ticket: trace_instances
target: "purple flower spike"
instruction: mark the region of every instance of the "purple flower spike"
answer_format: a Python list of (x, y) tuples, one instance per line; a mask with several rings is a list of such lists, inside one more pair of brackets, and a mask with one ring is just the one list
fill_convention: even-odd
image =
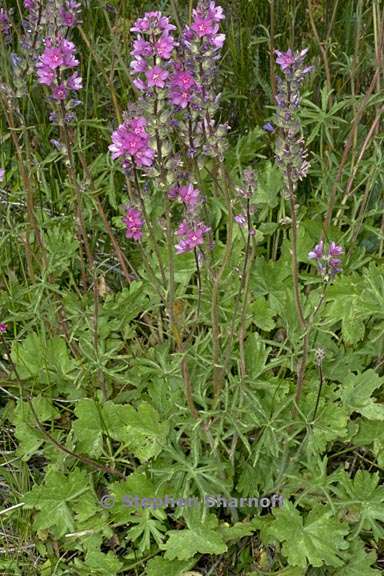
[(1, 322), (0, 325), (0, 333), (3, 334), (7, 331), (7, 325), (5, 323)]
[(5, 170), (6, 169), (0, 168), (0, 181), (1, 183), (4, 179), (5, 174)]
[(321, 275), (326, 278), (333, 277), (337, 273), (342, 272), (341, 263), (341, 259), (334, 257), (340, 255), (344, 253), (342, 246), (338, 245), (334, 242), (330, 243), (327, 254), (324, 253), (324, 242), (320, 240), (320, 243), (315, 246), (314, 250), (308, 253), (308, 257), (311, 259), (316, 260), (316, 263)]

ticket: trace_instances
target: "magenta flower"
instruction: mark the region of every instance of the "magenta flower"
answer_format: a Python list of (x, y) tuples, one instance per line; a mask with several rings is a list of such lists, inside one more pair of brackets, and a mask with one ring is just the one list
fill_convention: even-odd
[(60, 101), (64, 101), (67, 97), (68, 93), (68, 91), (65, 85), (61, 84), (54, 87), (53, 87), (51, 95), (53, 99)]
[(6, 169), (0, 168), (0, 181), (1, 183), (4, 179), (5, 174), (5, 170)]
[(170, 58), (175, 45), (173, 37), (167, 34), (163, 34), (157, 42), (155, 42), (155, 50), (157, 55), (161, 58), (167, 60)]
[(164, 88), (165, 84), (165, 81), (168, 77), (168, 72), (160, 67), (156, 65), (145, 73), (147, 80), (148, 87)]
[(0, 332), (1, 334), (5, 333), (7, 329), (7, 325), (5, 323), (1, 322), (0, 325)]
[(149, 142), (150, 138), (145, 129), (147, 123), (144, 117), (138, 117), (126, 121), (117, 128), (112, 135), (112, 144), (108, 147), (112, 154), (112, 158), (124, 157), (125, 160), (132, 160), (138, 166), (151, 166), (153, 162), (155, 154), (154, 150), (150, 147)]
[(188, 184), (188, 185), (180, 187), (178, 192), (181, 200), (183, 201), (187, 208), (191, 209), (195, 207), (199, 203), (200, 199), (200, 191), (194, 188), (192, 184)]
[(59, 9), (59, 15), (61, 19), (61, 23), (68, 28), (73, 28), (79, 23), (78, 16), (81, 9), (81, 4), (73, 0), (69, 0)]
[(143, 234), (143, 230), (144, 222), (141, 212), (137, 209), (132, 207), (126, 206), (126, 214), (123, 218), (123, 222), (125, 223), (126, 227), (126, 237), (134, 240), (138, 241), (142, 238)]
[(342, 246), (338, 245), (337, 246), (335, 242), (331, 242), (330, 246), (329, 247), (329, 255), (332, 257), (338, 256), (344, 253)]
[(140, 38), (136, 40), (135, 39), (133, 46), (132, 55), (136, 57), (149, 57), (153, 55), (153, 48), (150, 42), (144, 40)]
[(82, 79), (78, 74), (76, 71), (75, 73), (71, 75), (68, 79), (66, 84), (67, 88), (73, 91), (77, 91), (81, 89), (82, 89)]
[(158, 11), (154, 11), (145, 13), (144, 17), (138, 19), (130, 31), (147, 34), (155, 33), (168, 32), (177, 28), (175, 26), (169, 23), (169, 18), (164, 16)]
[(202, 41), (206, 41), (210, 46), (216, 49), (220, 49), (223, 45), (225, 40), (225, 34), (218, 34), (219, 26), (220, 21), (224, 18), (224, 15), (222, 7), (216, 6), (214, 1), (211, 1), (208, 6), (205, 2), (200, 2), (195, 10), (193, 10), (193, 20), (191, 26), (186, 28), (185, 37), (186, 41), (191, 41), (194, 35), (195, 36)]
[(203, 235), (211, 229), (203, 223), (199, 222), (195, 224), (190, 224), (186, 221), (183, 221), (180, 225), (176, 233), (181, 239), (176, 246), (176, 250), (177, 254), (192, 251), (198, 246), (204, 243), (204, 239)]
[(40, 65), (49, 68), (50, 70), (54, 70), (58, 68), (64, 64), (64, 55), (61, 47), (47, 47), (40, 58)]
[(283, 71), (290, 67), (294, 65), (296, 60), (293, 51), (289, 48), (287, 52), (282, 52), (278, 50), (274, 51), (277, 56), (276, 61), (276, 63), (280, 66)]
[(195, 88), (197, 86), (192, 74), (186, 71), (178, 71), (171, 77), (170, 86), (169, 96), (172, 103), (182, 108), (186, 108), (193, 98)]
[(191, 28), (198, 36), (198, 37), (202, 38), (206, 36), (209, 36), (216, 33), (218, 29), (218, 26), (214, 19), (207, 17), (204, 18), (195, 11), (194, 18)]
[(146, 71), (148, 67), (147, 62), (143, 59), (139, 57), (135, 60), (133, 60), (130, 64), (130, 66), (133, 72), (137, 73), (144, 72)]

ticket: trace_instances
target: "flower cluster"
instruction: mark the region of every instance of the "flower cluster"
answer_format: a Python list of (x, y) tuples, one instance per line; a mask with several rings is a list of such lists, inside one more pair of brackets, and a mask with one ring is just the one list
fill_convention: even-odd
[(10, 25), (9, 16), (7, 12), (4, 8), (0, 8), (0, 34), (3, 35), (5, 42), (7, 43), (10, 41), (11, 37), (11, 29)]
[[(234, 220), (241, 226), (249, 225), (251, 217), (255, 210), (255, 205), (250, 203), (257, 186), (256, 175), (252, 168), (249, 167), (244, 170), (243, 178), (244, 185), (236, 187), (237, 196), (236, 205), (238, 212), (234, 217)], [(256, 234), (253, 228), (248, 231), (252, 235)]]
[[(54, 38), (46, 38), (44, 42), (45, 48), (36, 65), (37, 74), (39, 83), (50, 87), (50, 98), (55, 101), (62, 103), (64, 110), (64, 121), (69, 122), (75, 119), (73, 108), (80, 104), (80, 101), (74, 97), (74, 93), (78, 92), (82, 87), (82, 79), (77, 71), (72, 71), (80, 64), (75, 55), (76, 48), (74, 43), (61, 36)], [(57, 115), (54, 111), (50, 116), (51, 122), (57, 122)]]
[(35, 52), (40, 48), (43, 38), (61, 36), (67, 38), (69, 31), (77, 26), (80, 22), (81, 3), (74, 0), (24, 0), (24, 7), (26, 10), (23, 20), (24, 35), (22, 39), (22, 46), (24, 49), (26, 57), (35, 57)]
[(177, 28), (170, 23), (168, 18), (157, 11), (146, 13), (144, 17), (137, 20), (131, 30), (136, 33), (137, 37), (133, 45), (132, 55), (134, 59), (131, 63), (131, 67), (132, 71), (136, 77), (133, 82), (137, 89), (150, 92), (154, 89), (163, 89), (169, 76), (167, 69), (167, 61), (170, 60), (175, 43), (174, 39), (171, 32)]
[(176, 232), (176, 233), (180, 240), (176, 246), (176, 253), (179, 254), (186, 252), (192, 251), (200, 245), (204, 244), (204, 235), (211, 229), (202, 222), (198, 222), (190, 223), (186, 220), (183, 220), (180, 224)]
[(290, 180), (296, 186), (298, 180), (303, 179), (307, 174), (311, 164), (307, 160), (307, 154), (301, 134), (301, 125), (297, 115), (300, 104), (300, 88), (305, 77), (313, 68), (304, 66), (304, 61), (308, 48), (295, 53), (290, 48), (287, 52), (275, 51), (276, 61), (284, 75), (283, 79), (277, 75), (277, 93), (275, 99), (277, 107), (273, 123), (280, 129), (276, 142), (276, 161), (282, 171), (285, 180)]
[(154, 159), (155, 153), (150, 144), (150, 136), (146, 130), (147, 121), (144, 117), (125, 118), (124, 122), (112, 133), (112, 143), (109, 147), (113, 160), (121, 156), (124, 160), (124, 168), (132, 164), (137, 167), (148, 167), (152, 165)]
[(126, 226), (126, 237), (133, 240), (137, 241), (141, 240), (143, 234), (143, 230), (144, 222), (141, 211), (131, 206), (126, 206), (126, 214), (123, 218), (123, 221)]
[(334, 242), (331, 242), (328, 248), (328, 252), (326, 254), (324, 248), (324, 242), (321, 240), (314, 248), (313, 250), (308, 253), (308, 258), (315, 261), (322, 276), (326, 278), (332, 277), (337, 273), (342, 271), (341, 266), (341, 261), (338, 257), (344, 253), (342, 246), (338, 245)]
[(225, 35), (219, 32), (220, 21), (225, 18), (222, 7), (216, 6), (214, 1), (210, 0), (209, 2), (200, 2), (196, 9), (193, 10), (192, 15), (192, 21), (191, 26), (187, 27), (184, 37), (187, 42), (192, 42), (196, 37), (202, 42), (201, 46), (205, 51), (209, 49), (216, 50), (222, 48), (225, 40)]
[(69, 28), (73, 28), (77, 26), (80, 22), (79, 16), (81, 9), (81, 4), (73, 0), (66, 0), (60, 8), (59, 13), (61, 24), (65, 27)]
[(0, 323), (0, 333), (2, 334), (6, 332), (7, 330), (7, 325), (5, 323), (1, 322)]
[(172, 104), (178, 108), (183, 109), (187, 108), (187, 106), (191, 105), (194, 99), (194, 95), (198, 93), (200, 88), (194, 78), (192, 73), (182, 68), (181, 63), (177, 62), (175, 64), (175, 71), (170, 79), (169, 88), (169, 98)]
[(215, 91), (215, 81), (217, 77), (217, 62), (220, 58), (220, 51), (224, 43), (225, 35), (220, 32), (220, 23), (224, 18), (223, 9), (212, 1), (201, 0), (192, 13), (192, 21), (190, 26), (186, 26), (181, 39), (179, 52), (174, 66), (175, 70), (170, 86), (169, 95), (171, 103), (178, 109), (185, 109), (186, 113), (180, 120), (176, 130), (184, 137), (190, 157), (195, 157), (199, 151), (208, 156), (214, 156), (222, 158), (225, 145), (225, 137), (229, 128), (226, 124), (216, 125), (214, 118), (219, 102), (219, 97)]
[[(131, 30), (135, 35), (132, 50), (132, 60), (130, 66), (134, 84), (140, 94), (133, 112), (126, 115), (125, 121), (112, 133), (112, 143), (109, 147), (113, 159), (122, 158), (126, 174), (130, 177), (132, 167), (144, 169), (147, 177), (158, 178), (157, 186), (167, 192), (169, 200), (177, 200), (184, 210), (176, 234), (178, 241), (176, 248), (177, 253), (193, 251), (204, 242), (204, 235), (211, 229), (201, 221), (202, 195), (192, 182), (184, 159), (208, 155), (222, 157), (224, 147), (223, 138), (227, 130), (225, 126), (216, 126), (214, 118), (218, 103), (218, 97), (214, 90), (214, 81), (216, 77), (216, 65), (225, 37), (220, 31), (220, 23), (224, 16), (222, 8), (215, 5), (214, 1), (201, 0), (193, 11), (191, 24), (185, 27), (177, 40), (175, 34), (176, 27), (160, 11), (148, 12), (135, 22)], [(176, 209), (176, 204), (170, 203), (169, 210)], [(135, 178), (134, 189), (138, 185)]]
[(1, 183), (4, 179), (5, 175), (5, 170), (6, 169), (0, 168), (0, 181)]

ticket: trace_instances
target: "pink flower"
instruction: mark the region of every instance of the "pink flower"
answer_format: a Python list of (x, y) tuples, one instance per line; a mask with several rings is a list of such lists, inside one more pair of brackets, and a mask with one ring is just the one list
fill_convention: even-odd
[(64, 60), (64, 67), (70, 68), (78, 66), (79, 62), (74, 55), (76, 48), (72, 42), (62, 38), (61, 42), (60, 47), (62, 51)]
[(177, 106), (179, 106), (184, 109), (192, 101), (194, 90), (196, 83), (193, 77), (189, 72), (185, 71), (179, 71), (174, 74), (171, 79), (171, 85), (169, 94), (171, 102)]
[(59, 101), (64, 101), (66, 98), (68, 94), (67, 87), (63, 84), (62, 84), (55, 86), (52, 90), (52, 98)]
[(144, 17), (140, 18), (136, 21), (134, 25), (131, 29), (132, 32), (145, 33), (149, 33), (153, 32), (155, 33), (168, 32), (177, 28), (169, 22), (169, 18), (162, 16), (161, 12), (155, 11), (144, 13)]
[(155, 154), (153, 149), (149, 146), (149, 136), (145, 130), (146, 124), (145, 118), (141, 117), (137, 117), (126, 121), (117, 128), (112, 135), (112, 144), (108, 147), (112, 154), (112, 158), (115, 159), (122, 156), (127, 160), (133, 160), (137, 166), (151, 166), (153, 162)]
[(199, 203), (200, 197), (200, 191), (194, 188), (192, 184), (188, 184), (187, 186), (183, 186), (179, 188), (179, 196), (180, 198), (188, 208), (193, 208)]
[(211, 229), (205, 225), (201, 222), (191, 225), (184, 220), (180, 225), (176, 233), (181, 238), (179, 242), (176, 246), (176, 252), (179, 254), (186, 252), (192, 251), (198, 246), (204, 243), (204, 239), (203, 235)]
[(204, 17), (199, 14), (195, 10), (194, 20), (191, 26), (191, 28), (197, 35), (200, 38), (214, 34), (218, 31), (218, 26), (214, 19), (210, 17)]
[(291, 66), (295, 63), (295, 57), (292, 50), (290, 49), (289, 48), (287, 52), (283, 52), (276, 50), (275, 51), (276, 56), (277, 54), (276, 63), (281, 67), (282, 71)]
[(54, 70), (50, 68), (43, 64), (37, 64), (37, 74), (39, 83), (43, 85), (47, 85), (49, 86), (54, 82), (56, 75)]
[(0, 325), (0, 332), (1, 334), (5, 333), (7, 329), (7, 325), (5, 323), (1, 322)]
[(69, 0), (59, 9), (59, 14), (63, 25), (69, 28), (72, 28), (76, 26), (78, 22), (78, 14), (81, 8), (81, 4), (73, 0)]
[(135, 60), (133, 60), (130, 64), (131, 69), (135, 72), (137, 73), (144, 72), (147, 70), (147, 62), (143, 59), (139, 57)]
[(77, 91), (81, 89), (82, 89), (82, 79), (78, 74), (76, 71), (75, 73), (70, 76), (67, 81), (67, 86), (70, 90)]
[(219, 49), (223, 47), (225, 41), (226, 35), (224, 34), (214, 34), (210, 39), (211, 45), (216, 48)]
[(44, 51), (40, 59), (41, 64), (53, 70), (60, 67), (64, 64), (64, 55), (60, 47), (47, 47)]
[(329, 256), (333, 257), (338, 256), (344, 253), (343, 247), (339, 245), (338, 246), (335, 242), (331, 242), (330, 246), (329, 247)]
[(210, 1), (208, 11), (209, 16), (215, 20), (217, 22), (221, 22), (219, 21), (225, 18), (225, 17), (222, 6), (216, 6), (214, 1)]
[(123, 218), (123, 222), (125, 223), (126, 227), (126, 237), (134, 240), (138, 241), (142, 238), (143, 234), (143, 230), (144, 222), (141, 212), (137, 209), (132, 207), (127, 206), (126, 209), (127, 209), (126, 214)]
[(163, 34), (160, 38), (155, 44), (156, 54), (161, 58), (165, 59), (169, 59), (172, 53), (175, 44), (173, 37), (167, 34)]
[(308, 258), (310, 259), (314, 259), (318, 260), (322, 258), (323, 256), (323, 252), (324, 242), (321, 240), (315, 247), (313, 250), (308, 253)]
[(195, 81), (191, 73), (190, 73), (186, 71), (182, 71), (175, 73), (172, 77), (172, 86), (173, 86), (187, 90), (191, 88), (195, 85)]
[(140, 38), (136, 40), (135, 39), (133, 46), (132, 55), (136, 57), (148, 57), (153, 55), (153, 49), (150, 42), (144, 40)]
[(5, 170), (6, 169), (0, 168), (0, 181), (1, 183), (4, 179), (5, 174)]
[(147, 79), (148, 87), (164, 88), (165, 84), (165, 81), (168, 77), (168, 71), (164, 70), (159, 66), (155, 66), (148, 70), (145, 74)]
[[(280, 67), (282, 71), (288, 70), (289, 72), (293, 68), (298, 66), (303, 60), (305, 56), (309, 49), (304, 49), (300, 52), (295, 53), (289, 48), (286, 52), (282, 52), (278, 50), (274, 51), (277, 56), (276, 62)], [(313, 69), (309, 67), (302, 72), (305, 74)]]

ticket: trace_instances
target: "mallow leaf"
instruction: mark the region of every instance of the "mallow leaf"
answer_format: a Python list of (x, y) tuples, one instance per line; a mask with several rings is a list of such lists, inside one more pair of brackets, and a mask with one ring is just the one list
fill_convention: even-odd
[(267, 535), (283, 543), (282, 550), (290, 565), (304, 568), (308, 566), (319, 567), (325, 565), (338, 567), (343, 565), (340, 555), (342, 551), (348, 548), (349, 544), (343, 538), (350, 532), (333, 517), (333, 511), (323, 505), (318, 505), (311, 510), (305, 518), (299, 512), (292, 503), (287, 502), (283, 508), (275, 509), (273, 513), (275, 518), (266, 531)]

